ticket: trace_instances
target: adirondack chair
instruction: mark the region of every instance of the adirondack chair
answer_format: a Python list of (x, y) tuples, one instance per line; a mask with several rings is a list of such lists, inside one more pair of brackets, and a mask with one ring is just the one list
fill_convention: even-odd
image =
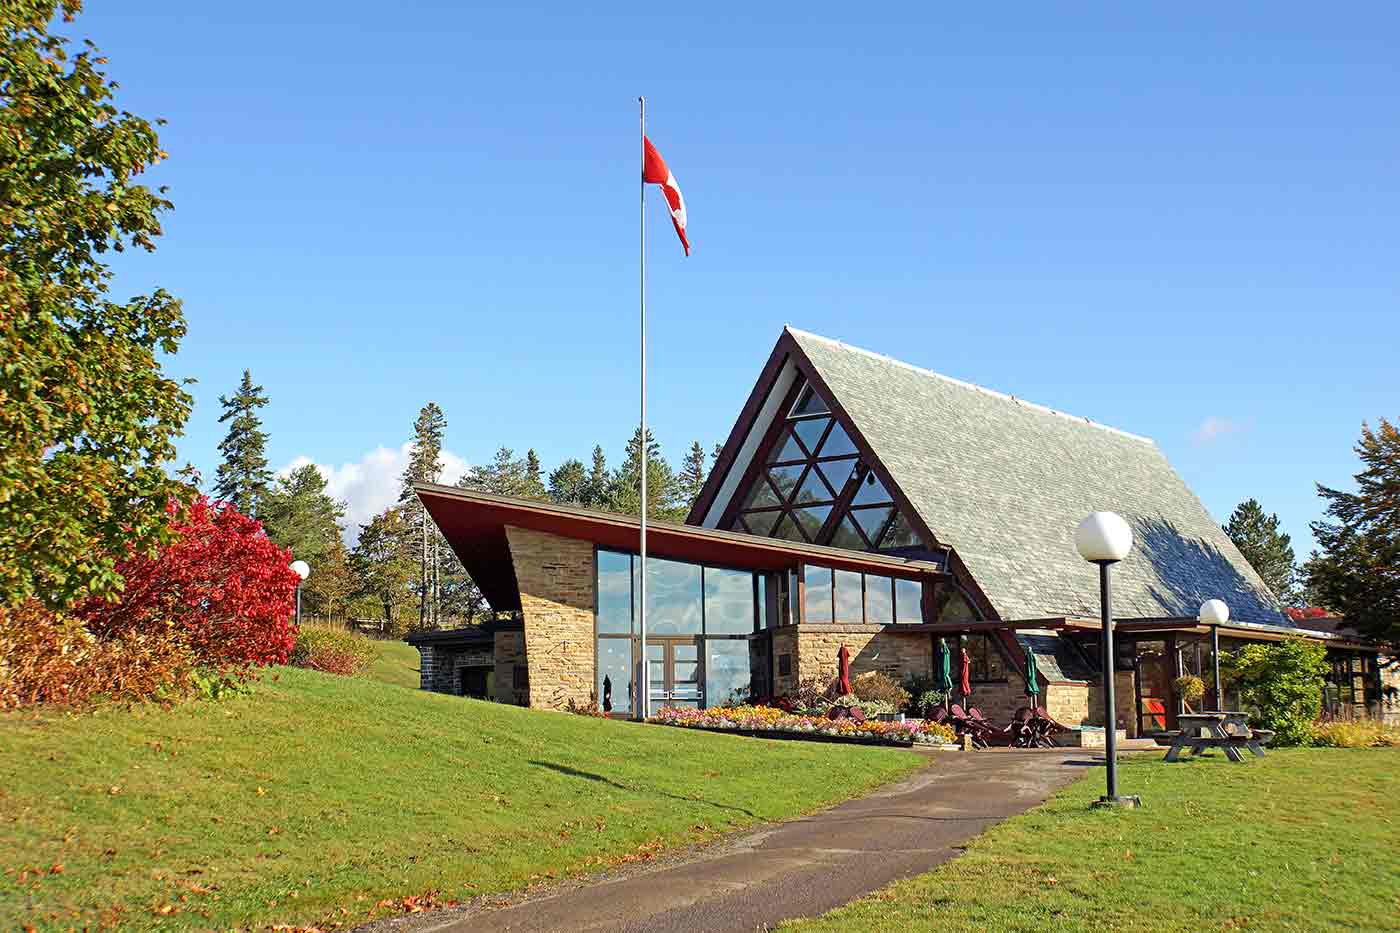
[(1012, 746), (1020, 748), (1033, 748), (1036, 744), (1033, 722), (1034, 714), (1030, 707), (1021, 707), (1016, 712), (1013, 720), (1005, 730), (1011, 737)]

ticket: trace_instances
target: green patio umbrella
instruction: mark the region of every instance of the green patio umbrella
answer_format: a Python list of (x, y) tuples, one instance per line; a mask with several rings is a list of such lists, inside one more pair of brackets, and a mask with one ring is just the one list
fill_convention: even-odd
[(934, 663), (937, 680), (937, 689), (945, 694), (945, 709), (951, 695), (953, 684), (951, 669), (951, 653), (947, 646), (946, 639), (940, 638), (937, 643), (935, 654)]
[(1025, 694), (1032, 699), (1032, 706), (1037, 705), (1039, 690), (1037, 661), (1036, 654), (1029, 648), (1024, 648), (1025, 658), (1026, 681)]

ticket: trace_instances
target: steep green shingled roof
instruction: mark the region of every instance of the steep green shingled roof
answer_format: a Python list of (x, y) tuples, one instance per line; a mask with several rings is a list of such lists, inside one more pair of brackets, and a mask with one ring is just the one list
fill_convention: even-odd
[(1003, 619), (1098, 616), (1097, 570), (1078, 557), (1071, 538), (1077, 523), (1092, 510), (1119, 512), (1134, 528), (1135, 548), (1113, 573), (1115, 618), (1194, 617), (1202, 600), (1221, 597), (1231, 606), (1232, 620), (1287, 624), (1274, 597), (1152, 441), (970, 385), (822, 337), (789, 328), (789, 332), (939, 542), (953, 546)]

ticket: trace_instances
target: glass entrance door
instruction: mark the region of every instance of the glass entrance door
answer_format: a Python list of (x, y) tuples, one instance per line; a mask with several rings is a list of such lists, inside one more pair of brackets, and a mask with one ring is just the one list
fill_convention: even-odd
[(655, 708), (664, 705), (684, 707), (700, 707), (703, 703), (703, 680), (698, 639), (693, 637), (648, 638), (646, 650), (649, 673), (651, 705)]

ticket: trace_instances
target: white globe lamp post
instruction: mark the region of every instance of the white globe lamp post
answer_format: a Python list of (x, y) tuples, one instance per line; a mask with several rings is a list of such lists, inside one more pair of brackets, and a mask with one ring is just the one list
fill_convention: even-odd
[(1099, 806), (1137, 807), (1141, 804), (1138, 796), (1122, 797), (1118, 796), (1116, 766), (1116, 741), (1115, 658), (1111, 604), (1110, 567), (1127, 556), (1133, 545), (1132, 530), (1124, 519), (1113, 512), (1099, 511), (1089, 515), (1078, 526), (1074, 534), (1075, 547), (1082, 558), (1100, 567), (1100, 578), (1102, 638), (1101, 642), (1102, 656), (1105, 744), (1107, 772), (1107, 794), (1098, 801)]
[(309, 565), (304, 560), (295, 560), (289, 566), (292, 571), (297, 574), (299, 579), (296, 589), (296, 624), (300, 628), (301, 620), (301, 594), (302, 586), (306, 579), (310, 576), (311, 570)]
[(1211, 640), (1215, 702), (1217, 711), (1223, 710), (1225, 705), (1222, 690), (1219, 656), (1219, 626), (1228, 623), (1230, 612), (1228, 605), (1221, 599), (1209, 599), (1200, 606), (1198, 613), (1198, 622), (1211, 626)]

